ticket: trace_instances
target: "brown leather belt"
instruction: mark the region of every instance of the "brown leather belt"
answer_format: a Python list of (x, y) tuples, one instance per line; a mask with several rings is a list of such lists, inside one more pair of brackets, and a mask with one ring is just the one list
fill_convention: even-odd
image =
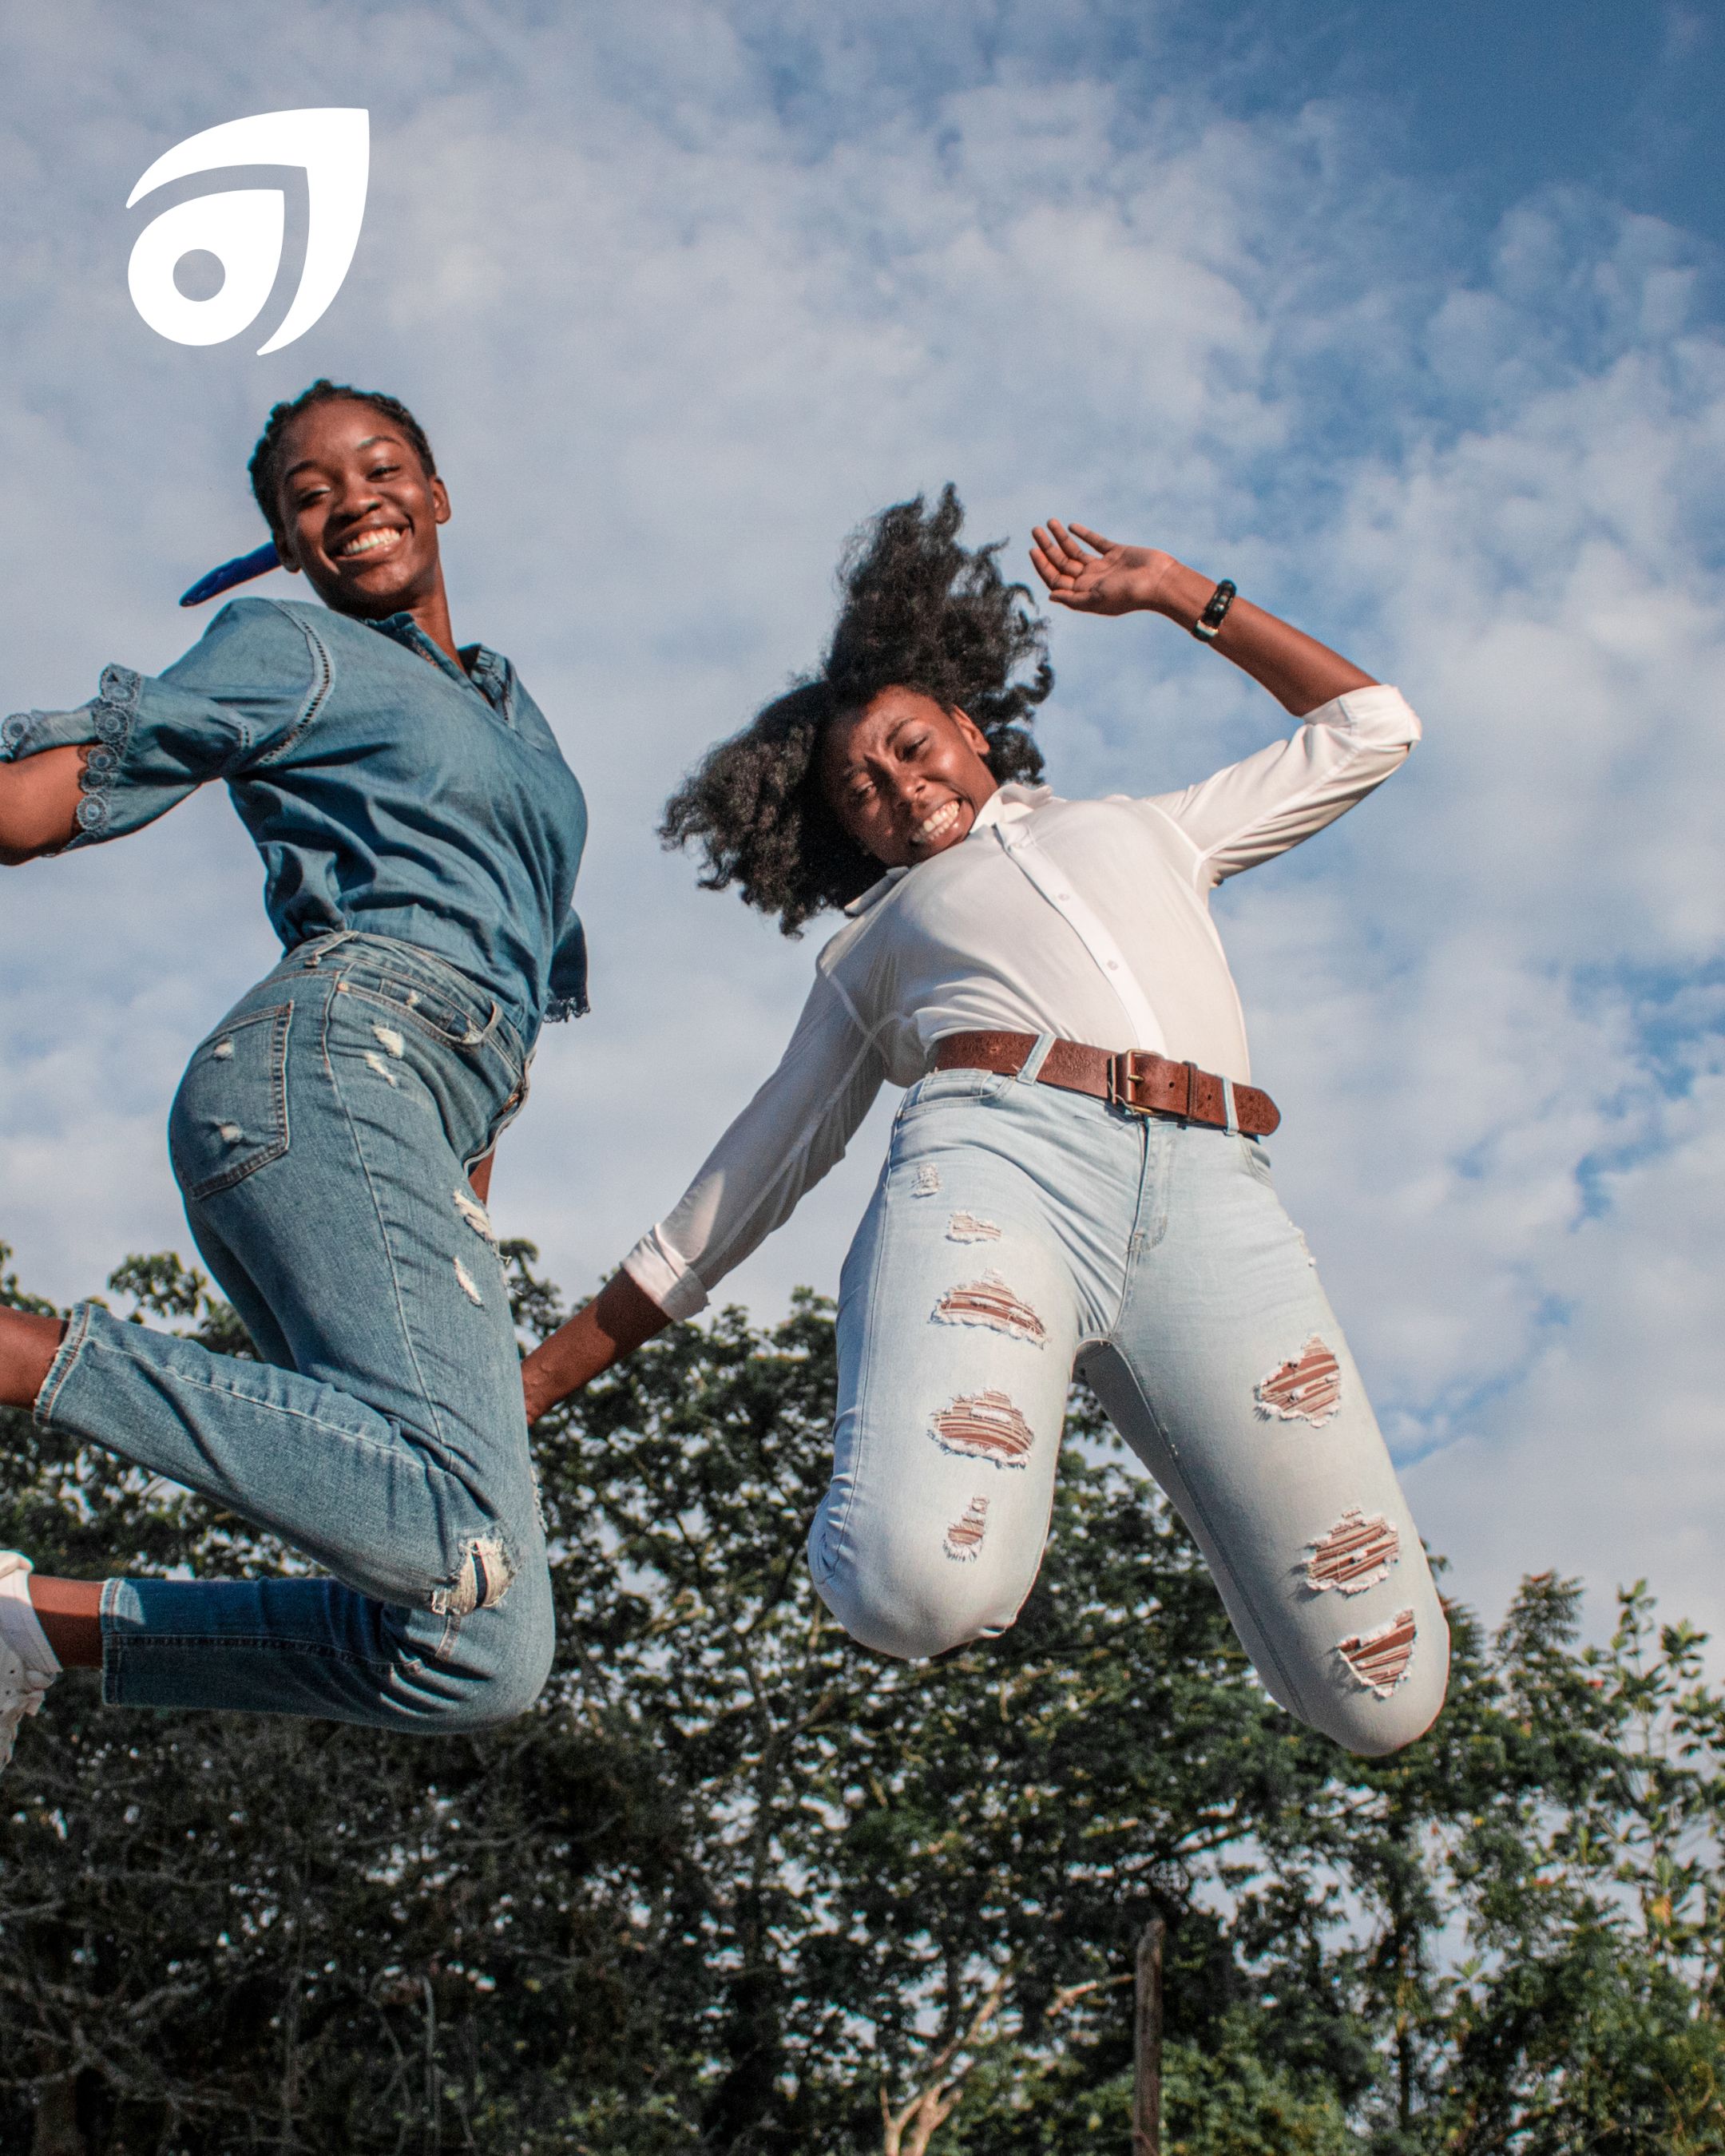
[[(1038, 1081), (1110, 1101), (1130, 1113), (1168, 1117), (1220, 1129), (1228, 1127), (1222, 1078), (1154, 1053), (1143, 1051), (1111, 1052), (1059, 1039), (1053, 1041), (1037, 1075)], [(936, 1045), (935, 1069), (974, 1068), (1015, 1076), (1026, 1061), (1038, 1037), (1026, 1033), (978, 1030), (944, 1036)], [(1249, 1085), (1233, 1086), (1237, 1128), (1249, 1136), (1267, 1136), (1279, 1127), (1281, 1113), (1266, 1093)]]

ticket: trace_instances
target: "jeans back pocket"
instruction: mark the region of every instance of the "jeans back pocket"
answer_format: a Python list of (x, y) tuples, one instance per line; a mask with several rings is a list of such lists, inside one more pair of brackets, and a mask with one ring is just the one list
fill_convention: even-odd
[(483, 1011), (472, 1004), (465, 1007), (452, 995), (423, 980), (418, 982), (372, 968), (352, 967), (344, 969), (341, 979), (347, 992), (362, 1003), (386, 1007), (393, 1015), (444, 1046), (473, 1051), (494, 1042), (501, 1013), (495, 1002), (486, 998)]
[(178, 1089), (170, 1120), (170, 1152), (176, 1178), (187, 1202), (203, 1199), (230, 1187), (286, 1152), (289, 1146), (286, 1062), (293, 1004), (287, 1003), (245, 1013), (211, 1034), (198, 1049)]

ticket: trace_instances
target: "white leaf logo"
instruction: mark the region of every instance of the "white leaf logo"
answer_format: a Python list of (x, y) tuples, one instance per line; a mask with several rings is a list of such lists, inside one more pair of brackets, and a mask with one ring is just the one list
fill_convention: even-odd
[[(259, 357), (280, 349), (311, 329), (333, 300), (352, 261), (364, 215), (369, 162), (368, 112), (363, 108), (313, 108), (259, 115), (218, 125), (179, 142), (152, 163), (132, 190), (126, 208), (171, 181), (209, 171), (246, 166), (303, 167), (308, 178), (309, 227), (305, 263), (291, 306), (274, 335), (259, 348)], [(133, 304), (146, 323), (165, 338), (186, 345), (211, 345), (231, 340), (254, 322), (269, 297), (280, 265), (285, 232), (285, 196), (280, 189), (246, 187), (198, 197), (162, 213), (140, 234), (129, 259), (128, 280)], [(211, 253), (221, 262), (224, 280), (213, 297), (188, 299), (176, 285), (174, 270), (187, 254)]]

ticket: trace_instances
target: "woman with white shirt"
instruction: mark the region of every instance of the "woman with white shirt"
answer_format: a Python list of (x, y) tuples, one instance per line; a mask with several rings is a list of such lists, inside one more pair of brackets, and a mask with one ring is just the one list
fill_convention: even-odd
[(1051, 685), (1040, 627), (987, 550), (957, 545), (962, 511), (950, 487), (931, 514), (920, 499), (883, 513), (849, 559), (840, 618), (824, 667), (716, 748), (668, 806), (665, 836), (704, 845), (712, 886), (731, 882), (790, 932), (825, 904), (850, 916), (819, 955), (814, 988), (779, 1066), (726, 1132), (677, 1206), (635, 1246), (606, 1288), (527, 1362), (527, 1412), (534, 1418), (670, 1322), (689, 1317), (839, 1158), (884, 1080), (907, 1087), (878, 1186), (843, 1270), (834, 1474), (809, 1540), (821, 1596), (859, 1640), (901, 1658), (928, 1656), (1011, 1625), (1040, 1565), (1070, 1378), (1081, 1373), (1198, 1539), (1260, 1679), (1282, 1705), (1358, 1753), (1390, 1753), (1430, 1727), (1445, 1691), (1448, 1629), (1366, 1394), (1300, 1235), (1276, 1197), (1263, 1140), (1280, 1119), (1251, 1085), (1241, 1009), (1207, 902), (1215, 885), (1313, 834), (1391, 775), (1420, 732), (1399, 693), (1165, 553), (1117, 545), (1081, 526), (1038, 527), (1031, 558), (1054, 603), (1079, 613), (1158, 613), (1241, 666), (1303, 723), (1295, 734), (1176, 794), (1065, 802), (1036, 783), (1042, 761), (1024, 724)]

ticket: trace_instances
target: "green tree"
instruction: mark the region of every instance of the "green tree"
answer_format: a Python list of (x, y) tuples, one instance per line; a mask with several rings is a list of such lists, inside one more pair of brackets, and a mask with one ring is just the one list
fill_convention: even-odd
[(1445, 2031), (1447, 2058), (1433, 2122), (1439, 2145), (1471, 2155), (1508, 2148), (1542, 2156), (1581, 2149), (1639, 2153), (1725, 2149), (1725, 2049), (1718, 2024), (1725, 1699), (1704, 1681), (1701, 1636), (1686, 1625), (1658, 1626), (1644, 1584), (1619, 1595), (1620, 1621), (1609, 1648), (1577, 1650), (1579, 1584), (1543, 1576), (1525, 1582), (1497, 1643), (1507, 1726), (1520, 1757), (1514, 1777), (1500, 1776), (1495, 1808), (1466, 1818), (1455, 1846), (1455, 1882), (1470, 1912), (1473, 1956), (1458, 1972)]
[[(1230, 2106), (1260, 2118), (1239, 2149), (1317, 2148), (1377, 2086), (1382, 2068), (1363, 1959), (1335, 1936), (1366, 1810), (1394, 1800), (1271, 1702), (1253, 1676), (1194, 1545), (1079, 1395), (1040, 1580), (1013, 1630), (924, 1666), (896, 1665), (856, 1646), (824, 1614), (808, 1581), (802, 1543), (829, 1471), (834, 1342), (826, 1306), (803, 1297), (785, 1324), (762, 1336), (732, 1311), (706, 1328), (677, 1327), (572, 1405), (542, 1447), (548, 1507), (562, 1549), (569, 1681), (585, 1707), (639, 1733), (689, 1794), (690, 1894), (666, 1939), (683, 2029), (711, 2061), (700, 2118), (707, 2144), (732, 2150), (868, 2147), (914, 2156), (939, 2132), (952, 2147), (1090, 2147), (1091, 2115), (1125, 2118), (1127, 2001), (1136, 1937), (1152, 1912), (1169, 1923), (1169, 2030), (1185, 2064), (1170, 2077), (1170, 2123), (1197, 2148), (1223, 2147)], [(1459, 1625), (1464, 1677), (1472, 1634)]]
[[(0, 2146), (59, 2150), (421, 2149), (686, 2146), (686, 2136), (583, 2138), (585, 2112), (604, 2113), (638, 2004), (627, 1947), (634, 1914), (680, 1861), (675, 1806), (645, 1752), (624, 1749), (557, 1706), (491, 1737), (430, 1745), (323, 1724), (103, 1710), (88, 1681), (60, 1683), (4, 1782), (0, 1851)], [(85, 1573), (189, 1564), (208, 1575), (295, 1561), (239, 1523), (94, 1451), (63, 1450), (15, 1414), (0, 1434), (0, 1538), (29, 1548), (43, 1565)], [(110, 1286), (224, 1348), (244, 1348), (230, 1312), (172, 1260), (128, 1260)]]
[[(1013, 1630), (921, 1666), (890, 1663), (850, 1642), (812, 1594), (802, 1543), (827, 1474), (835, 1368), (830, 1312), (809, 1296), (764, 1331), (737, 1312), (669, 1332), (541, 1430), (562, 1651), (536, 1710), (489, 1738), (429, 1744), (318, 1724), (102, 1710), (91, 1685), (68, 1679), (24, 1736), (0, 1807), (0, 2144), (56, 2156), (261, 2148), (919, 2156), (1070, 2156), (1127, 2145), (1132, 1948), (1151, 1913), (1168, 1925), (1164, 2145), (1173, 2156), (1541, 2156), (1725, 2150), (1719, 2030), (1722, 1698), (1705, 1681), (1699, 1638), (1630, 1590), (1609, 1648), (1580, 1646), (1575, 1584), (1530, 1579), (1494, 1638), (1457, 1609), (1452, 1702), (1428, 1738), (1388, 1762), (1350, 1761), (1281, 1714), (1250, 1672), (1195, 1550), (1080, 1395), (1041, 1580)], [(211, 1574), (297, 1562), (233, 1518), (12, 1415), (0, 1426), (0, 1537), (72, 1572), (190, 1566)], [(248, 1352), (231, 1312), (173, 1258), (128, 1259), (110, 1291), (231, 1352)], [(557, 1322), (557, 1296), (521, 1244), (507, 1247), (525, 1337)], [(0, 1299), (28, 1301), (0, 1250)]]

